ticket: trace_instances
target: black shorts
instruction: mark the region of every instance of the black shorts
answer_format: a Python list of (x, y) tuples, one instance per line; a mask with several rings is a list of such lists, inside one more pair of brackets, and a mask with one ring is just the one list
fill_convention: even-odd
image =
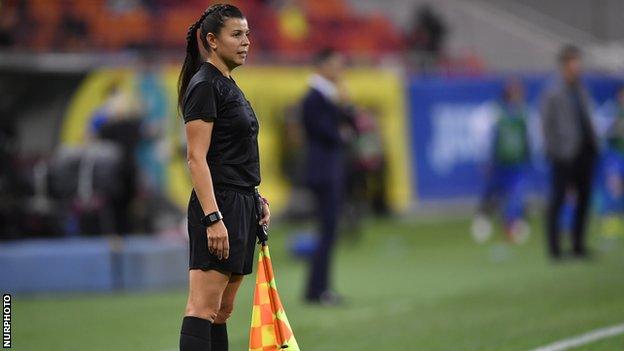
[(255, 197), (253, 189), (215, 188), (215, 196), (218, 207), (223, 216), (223, 221), (228, 232), (229, 246), (229, 258), (220, 260), (209, 252), (206, 228), (201, 223), (204, 214), (199, 200), (194, 190), (191, 194), (188, 207), (189, 260), (189, 269), (213, 270), (241, 275), (251, 274), (254, 260), (254, 251), (256, 243), (256, 234), (259, 220), (255, 208)]

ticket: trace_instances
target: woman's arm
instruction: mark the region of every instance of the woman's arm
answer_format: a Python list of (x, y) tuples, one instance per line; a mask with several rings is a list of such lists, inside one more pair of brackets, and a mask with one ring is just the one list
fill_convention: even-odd
[[(192, 183), (205, 215), (218, 211), (218, 206), (216, 202), (210, 170), (207, 163), (206, 156), (210, 146), (213, 123), (207, 123), (201, 120), (192, 120), (185, 124), (185, 130), (187, 138), (187, 161), (191, 177)], [(209, 251), (214, 254), (220, 259), (227, 259), (229, 256), (229, 246), (227, 229), (221, 220), (207, 228), (208, 244)]]

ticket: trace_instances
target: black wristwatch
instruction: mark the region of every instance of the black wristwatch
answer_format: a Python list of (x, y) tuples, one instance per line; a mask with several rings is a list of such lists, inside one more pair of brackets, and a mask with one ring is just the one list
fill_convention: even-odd
[(223, 217), (219, 210), (206, 215), (203, 219), (202, 217), (201, 223), (206, 227), (208, 227), (219, 221), (223, 219)]

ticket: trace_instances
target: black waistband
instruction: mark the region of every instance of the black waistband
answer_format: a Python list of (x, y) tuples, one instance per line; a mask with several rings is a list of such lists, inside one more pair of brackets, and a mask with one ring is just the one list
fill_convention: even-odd
[(245, 194), (254, 195), (256, 192), (256, 187), (252, 186), (243, 186), (228, 184), (215, 184), (214, 187), (215, 190), (229, 190)]

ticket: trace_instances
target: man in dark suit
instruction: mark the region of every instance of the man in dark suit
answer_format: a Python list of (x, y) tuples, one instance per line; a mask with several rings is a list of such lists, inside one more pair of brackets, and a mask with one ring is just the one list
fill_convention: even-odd
[(345, 145), (349, 138), (350, 131), (351, 111), (347, 104), (340, 80), (344, 64), (342, 55), (332, 50), (322, 50), (315, 59), (316, 73), (310, 78), (310, 88), (303, 101), (302, 111), (306, 140), (306, 182), (314, 195), (317, 206), (317, 215), (320, 221), (318, 245), (312, 258), (305, 296), (306, 301), (311, 303), (332, 304), (340, 303), (341, 299), (330, 287), (330, 262), (336, 237), (337, 225), (342, 201), (345, 178)]
[(548, 245), (549, 253), (553, 259), (561, 258), (559, 216), (567, 192), (572, 191), (576, 196), (576, 208), (572, 236), (572, 248), (574, 257), (583, 258), (587, 256), (584, 238), (587, 220), (587, 215), (591, 194), (594, 162), (598, 151), (597, 137), (591, 121), (590, 97), (581, 80), (581, 57), (579, 49), (573, 46), (565, 46), (558, 56), (561, 76), (545, 93), (542, 108), (542, 122), (546, 154), (551, 164), (551, 191), (547, 223)]

